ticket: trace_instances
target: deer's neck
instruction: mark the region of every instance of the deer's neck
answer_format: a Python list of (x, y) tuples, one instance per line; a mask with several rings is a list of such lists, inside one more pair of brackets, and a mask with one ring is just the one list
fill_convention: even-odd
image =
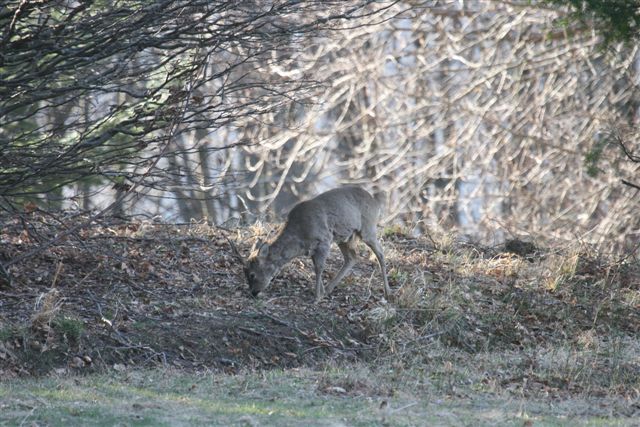
[(299, 238), (297, 238), (288, 232), (287, 228), (285, 227), (274, 240), (270, 245), (269, 250), (269, 259), (277, 268), (281, 268), (285, 264), (294, 258), (305, 254), (304, 248)]

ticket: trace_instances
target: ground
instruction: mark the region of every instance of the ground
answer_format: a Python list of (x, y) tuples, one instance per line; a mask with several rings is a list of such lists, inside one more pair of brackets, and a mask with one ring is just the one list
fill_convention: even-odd
[[(308, 259), (293, 260), (258, 299), (250, 298), (233, 245), (246, 255), (254, 238), (269, 233), (265, 227), (223, 229), (196, 223), (181, 225), (102, 219), (68, 234), (42, 250), (42, 243), (86, 220), (86, 216), (50, 216), (36, 211), (2, 219), (0, 258), (9, 273), (0, 290), (0, 424), (84, 424), (101, 419), (109, 426), (120, 421), (139, 424), (306, 425), (313, 419), (320, 425), (463, 425), (477, 419), (488, 425), (590, 423), (597, 425), (632, 425), (640, 414), (640, 269), (632, 253), (620, 258), (599, 253), (584, 245), (564, 245), (544, 250), (529, 242), (490, 248), (458, 241), (453, 235), (412, 237), (410, 231), (399, 227), (380, 229), (388, 265), (390, 283), (395, 292), (393, 301), (384, 300), (379, 270), (363, 245), (361, 262), (334, 292), (317, 305), (313, 303), (313, 270)], [(340, 253), (333, 248), (326, 279), (340, 267)]]

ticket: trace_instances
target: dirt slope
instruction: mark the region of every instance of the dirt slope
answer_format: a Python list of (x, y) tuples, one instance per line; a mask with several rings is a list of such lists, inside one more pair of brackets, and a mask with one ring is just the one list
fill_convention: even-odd
[[(228, 238), (247, 254), (257, 229), (220, 230), (203, 224), (168, 225), (107, 219), (76, 232), (33, 256), (8, 267), (13, 283), (0, 286), (0, 376), (43, 374), (52, 370), (88, 372), (97, 369), (165, 365), (193, 369), (218, 369), (234, 373), (239, 370), (312, 365), (328, 360), (425, 358), (435, 344), (471, 354), (491, 350), (517, 351), (557, 343), (577, 346), (590, 338), (604, 346), (616, 337), (636, 336), (640, 329), (640, 269), (632, 262), (601, 257), (583, 248), (556, 252), (538, 250), (532, 245), (523, 257), (500, 249), (460, 244), (443, 235), (439, 240), (409, 238), (399, 229), (382, 230), (391, 286), (396, 292), (395, 302), (384, 301), (378, 270), (363, 246), (360, 251), (364, 257), (344, 283), (319, 305), (313, 304), (312, 269), (308, 260), (300, 259), (289, 264), (260, 299), (251, 298), (243, 281), (241, 265), (234, 257)], [(35, 249), (64, 228), (87, 218), (56, 218), (32, 212), (27, 223), (18, 218), (2, 218), (0, 259), (5, 264)], [(335, 247), (329, 262), (327, 277), (338, 269), (342, 260)], [(637, 357), (618, 367), (633, 375), (640, 373)]]

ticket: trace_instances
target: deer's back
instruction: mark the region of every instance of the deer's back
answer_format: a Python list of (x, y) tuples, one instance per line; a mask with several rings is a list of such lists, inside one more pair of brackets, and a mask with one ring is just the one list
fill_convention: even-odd
[(287, 227), (295, 228), (297, 233), (303, 235), (309, 239), (320, 239), (325, 237), (329, 231), (338, 242), (348, 239), (355, 232), (360, 232), (363, 227), (375, 226), (380, 210), (380, 206), (376, 199), (363, 189), (358, 187), (342, 187), (325, 192), (314, 198), (300, 203), (293, 208), (288, 216)]

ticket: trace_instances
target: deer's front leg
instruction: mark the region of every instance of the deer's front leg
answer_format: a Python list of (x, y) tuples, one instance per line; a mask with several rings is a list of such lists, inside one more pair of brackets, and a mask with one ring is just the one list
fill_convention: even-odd
[(325, 244), (320, 244), (316, 249), (312, 256), (316, 278), (315, 291), (315, 303), (319, 303), (324, 295), (324, 289), (322, 281), (322, 273), (324, 269), (325, 262), (329, 254), (329, 245)]

